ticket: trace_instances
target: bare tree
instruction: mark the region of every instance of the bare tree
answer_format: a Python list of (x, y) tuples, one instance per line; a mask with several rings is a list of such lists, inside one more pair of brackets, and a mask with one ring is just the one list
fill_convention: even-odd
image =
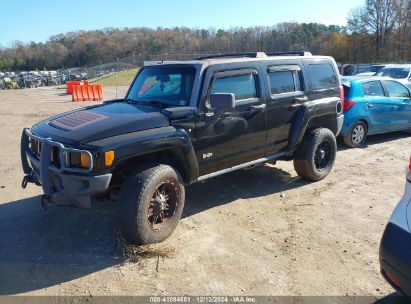
[(384, 49), (390, 37), (398, 27), (400, 19), (403, 13), (404, 4), (408, 1), (406, 0), (366, 0), (365, 6), (357, 8), (351, 11), (348, 19), (347, 26), (353, 33), (364, 34), (368, 33), (374, 35), (374, 45), (377, 59), (380, 59), (381, 55), (381, 50)]

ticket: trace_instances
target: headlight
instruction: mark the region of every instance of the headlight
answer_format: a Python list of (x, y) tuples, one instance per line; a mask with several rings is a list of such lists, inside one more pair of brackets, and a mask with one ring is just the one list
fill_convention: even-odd
[(68, 162), (67, 166), (73, 168), (78, 167), (86, 169), (93, 169), (89, 167), (91, 163), (90, 156), (88, 153), (84, 152), (69, 152), (68, 157)]
[(88, 169), (90, 166), (90, 162), (89, 155), (86, 153), (82, 152), (81, 154), (80, 152), (80, 165), (83, 169), (84, 168)]

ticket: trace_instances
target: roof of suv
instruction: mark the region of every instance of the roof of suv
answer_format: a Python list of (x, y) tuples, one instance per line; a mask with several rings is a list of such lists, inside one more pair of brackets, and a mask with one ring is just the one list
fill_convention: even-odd
[(151, 61), (143, 63), (146, 66), (152, 66), (172, 64), (190, 64), (194, 65), (198, 64), (203, 65), (209, 65), (229, 63), (244, 62), (283, 60), (311, 59), (331, 59), (332, 57), (327, 56), (323, 56), (311, 55), (310, 53), (302, 55), (289, 55), (285, 53), (284, 54), (268, 55), (262, 52), (258, 52), (256, 57), (243, 56), (239, 53), (237, 58), (235, 54), (231, 55), (231, 54), (224, 55), (220, 55), (201, 57), (197, 59), (185, 61)]

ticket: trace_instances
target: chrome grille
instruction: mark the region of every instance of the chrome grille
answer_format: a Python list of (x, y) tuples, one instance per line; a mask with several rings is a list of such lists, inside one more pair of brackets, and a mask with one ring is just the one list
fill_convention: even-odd
[[(24, 131), (28, 138), (28, 146), (25, 146), (29, 153), (28, 157), (33, 159), (37, 159), (37, 161), (43, 162), (51, 164), (59, 169), (59, 171), (78, 172), (90, 172), (93, 170), (94, 166), (93, 156), (90, 151), (86, 150), (72, 148), (66, 147), (61, 143), (53, 141), (49, 138), (42, 138), (35, 135), (31, 133), (29, 129), (26, 128)], [(89, 160), (89, 164), (88, 168), (81, 168), (75, 163), (73, 167), (71, 161), (71, 154), (73, 153), (78, 154), (80, 158), (80, 154), (85, 154)], [(46, 149), (49, 145), (50, 151), (49, 157), (42, 155), (42, 145)], [(42, 157), (46, 158), (43, 161)]]
[(40, 142), (33, 138), (30, 138), (30, 147), (29, 147), (33, 154), (38, 158), (40, 157), (41, 149), (41, 142)]

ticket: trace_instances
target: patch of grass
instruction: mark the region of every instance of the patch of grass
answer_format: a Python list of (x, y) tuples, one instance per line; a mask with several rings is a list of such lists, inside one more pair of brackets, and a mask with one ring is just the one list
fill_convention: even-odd
[(120, 231), (117, 231), (116, 234), (117, 243), (117, 247), (116, 251), (124, 263), (130, 262), (131, 263), (140, 263), (150, 258), (157, 258), (157, 265), (156, 269), (158, 272), (158, 264), (159, 258), (169, 258), (173, 256), (175, 252), (173, 248), (164, 244), (153, 244), (138, 246), (131, 244), (126, 240), (124, 238)]
[(100, 83), (104, 86), (110, 86), (112, 87), (117, 85), (118, 86), (129, 86), (134, 78), (136, 74), (139, 69), (135, 68), (136, 69), (132, 69), (115, 73), (107, 76), (98, 77), (93, 79), (89, 80), (90, 83)]

